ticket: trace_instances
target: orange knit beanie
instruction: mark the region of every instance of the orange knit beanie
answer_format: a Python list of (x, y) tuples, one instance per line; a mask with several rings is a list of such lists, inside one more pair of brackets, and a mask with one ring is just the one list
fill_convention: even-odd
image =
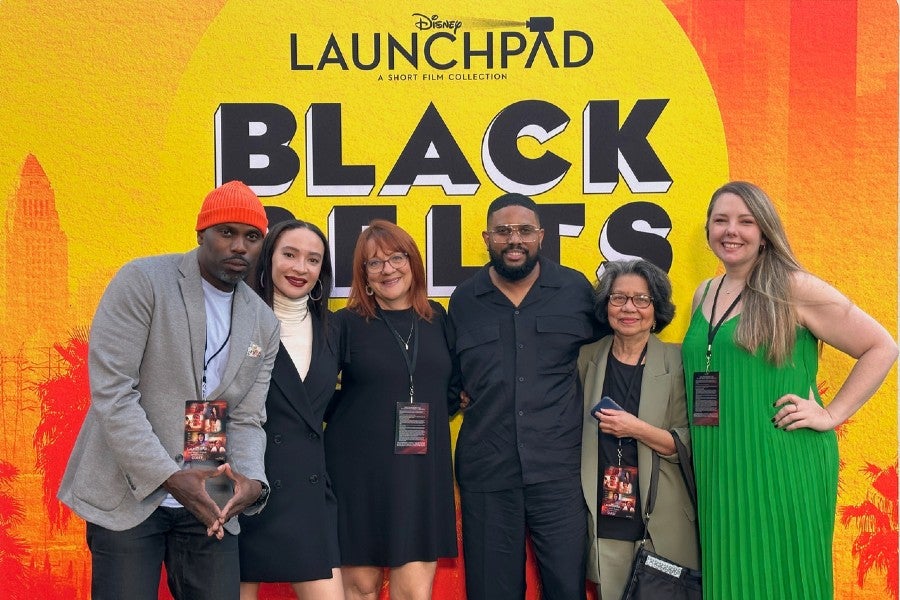
[(235, 180), (224, 184), (215, 189), (206, 196), (197, 219), (196, 231), (200, 231), (212, 226), (224, 223), (242, 223), (257, 227), (264, 235), (267, 230), (268, 222), (266, 214), (262, 204), (257, 195), (247, 186), (243, 183)]

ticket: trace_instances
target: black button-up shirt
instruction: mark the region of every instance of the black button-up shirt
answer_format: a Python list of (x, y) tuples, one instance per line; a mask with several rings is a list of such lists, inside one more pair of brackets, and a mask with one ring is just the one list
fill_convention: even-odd
[(464, 388), (472, 399), (465, 413), (456, 448), (456, 473), (460, 487), (473, 491), (494, 491), (579, 475), (582, 419), (582, 400), (576, 364), (580, 346), (599, 337), (599, 325), (593, 315), (591, 286), (581, 273), (541, 257), (539, 276), (519, 306), (515, 306), (491, 281), (488, 265), (455, 289), (450, 299), (449, 312)]

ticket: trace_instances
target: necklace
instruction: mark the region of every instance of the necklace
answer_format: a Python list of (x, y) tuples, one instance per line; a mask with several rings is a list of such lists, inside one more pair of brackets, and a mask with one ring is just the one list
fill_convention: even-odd
[[(745, 286), (742, 284), (738, 287), (736, 287), (729, 290), (723, 290), (726, 295), (730, 295), (734, 293), (735, 291), (740, 290), (742, 291)], [(723, 275), (722, 280), (723, 284), (725, 279), (725, 275)]]
[(409, 333), (405, 340), (402, 340), (404, 345), (405, 350), (409, 351), (409, 343), (411, 339), (415, 322), (415, 318), (413, 318), (410, 329)]
[(379, 313), (386, 324), (393, 333), (398, 341), (403, 344), (404, 348), (408, 353), (409, 349), (409, 345), (414, 332), (416, 317), (415, 313), (413, 312), (411, 320), (410, 330), (405, 340), (400, 334), (395, 327), (387, 317), (387, 316), (379, 311)]

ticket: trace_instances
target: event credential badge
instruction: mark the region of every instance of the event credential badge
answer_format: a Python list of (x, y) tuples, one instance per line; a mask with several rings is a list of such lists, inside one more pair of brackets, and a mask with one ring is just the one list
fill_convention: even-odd
[(600, 510), (601, 515), (621, 518), (634, 519), (636, 510), (636, 494), (637, 468), (611, 465), (604, 471), (602, 495)]
[(427, 454), (428, 444), (429, 404), (416, 402), (397, 402), (397, 417), (395, 431), (395, 454)]
[(185, 463), (196, 461), (211, 461), (224, 462), (226, 457), (226, 438), (225, 429), (227, 402), (223, 400), (213, 401), (186, 401), (185, 416), (185, 427), (184, 458)]
[(693, 379), (694, 387), (694, 405), (692, 418), (694, 426), (719, 426), (719, 372), (715, 371), (696, 372)]

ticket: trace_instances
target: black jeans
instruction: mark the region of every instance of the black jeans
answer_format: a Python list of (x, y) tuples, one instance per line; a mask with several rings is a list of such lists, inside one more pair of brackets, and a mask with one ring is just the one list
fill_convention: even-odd
[(237, 537), (226, 532), (222, 540), (207, 536), (206, 527), (186, 509), (159, 507), (143, 522), (135, 527), (124, 531), (114, 531), (87, 522), (87, 544), (92, 554), (92, 600), (157, 600), (162, 563), (166, 566), (169, 589), (176, 600), (237, 600), (239, 596), (239, 561)]

